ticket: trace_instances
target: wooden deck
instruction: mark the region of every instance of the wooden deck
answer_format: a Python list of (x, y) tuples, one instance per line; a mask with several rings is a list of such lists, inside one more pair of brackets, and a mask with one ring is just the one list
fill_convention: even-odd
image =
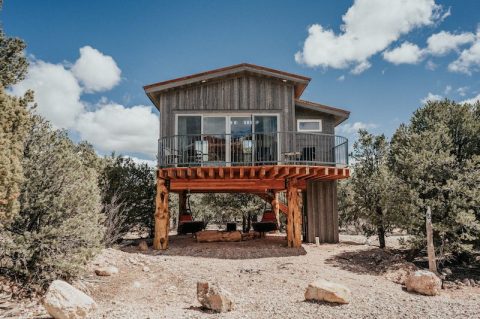
[(167, 186), (170, 191), (179, 193), (185, 191), (205, 193), (208, 192), (232, 192), (261, 193), (287, 190), (286, 181), (295, 179), (300, 190), (305, 190), (307, 180), (334, 180), (348, 178), (350, 174), (349, 168), (341, 168), (322, 166), (288, 165), (271, 165), (269, 166), (243, 166), (221, 167), (187, 167), (167, 168), (159, 169), (157, 173), (158, 178), (167, 181)]
[[(168, 207), (168, 192), (176, 192), (180, 194), (180, 202), (184, 201), (185, 192), (198, 192), (202, 193), (211, 192), (232, 192), (255, 193), (270, 202), (277, 218), (280, 211), (287, 214), (287, 243), (289, 247), (301, 247), (302, 215), (301, 211), (302, 199), (298, 192), (305, 191), (307, 181), (324, 181), (348, 178), (350, 174), (349, 168), (343, 168), (320, 166), (288, 165), (266, 165), (268, 166), (195, 167), (160, 168), (157, 172), (157, 190), (156, 201), (154, 249), (167, 249), (169, 228), (170, 213)], [(287, 206), (280, 204), (277, 196), (280, 191), (287, 191)]]

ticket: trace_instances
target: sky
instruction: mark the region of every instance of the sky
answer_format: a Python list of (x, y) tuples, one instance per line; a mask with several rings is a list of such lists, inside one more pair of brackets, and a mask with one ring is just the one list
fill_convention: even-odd
[(35, 89), (38, 112), (51, 121), (54, 127), (67, 129), (74, 140), (88, 140), (101, 155), (114, 151), (152, 164), (155, 159), (158, 130), (158, 112), (143, 92), (143, 85), (244, 62), (261, 65), (307, 76), (312, 79), (301, 98), (352, 111), (349, 120), (336, 129), (336, 133), (354, 140), (359, 127), (377, 134), (383, 133), (390, 137), (399, 125), (408, 121), (414, 111), (426, 101), (447, 98), (460, 102), (480, 100), (480, 0), (444, 0), (266, 1), (247, 0), (239, 1), (115, 1), (5, 0), (0, 16), (0, 21), (7, 35), (20, 37), (27, 42), (26, 54), (31, 62), (27, 79), (9, 89), (12, 94), (20, 95), (28, 89)]

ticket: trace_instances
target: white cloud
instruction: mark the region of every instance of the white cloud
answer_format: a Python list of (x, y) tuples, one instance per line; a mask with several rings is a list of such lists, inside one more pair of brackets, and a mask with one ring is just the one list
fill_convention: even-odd
[(295, 61), (311, 67), (335, 68), (342, 69), (354, 66), (357, 72), (368, 66), (368, 59), (373, 55), (385, 49), (402, 35), (418, 27), (429, 25), (445, 17), (441, 15), (441, 6), (435, 4), (434, 0), (356, 0), (342, 18), (344, 23), (341, 27), (341, 32), (337, 35), (333, 30), (327, 29), (316, 23), (308, 28), (308, 36), (304, 43), (303, 49), (295, 54)]
[(82, 138), (92, 143), (96, 150), (104, 153), (112, 151), (143, 155), (150, 160), (154, 158), (157, 150), (156, 141), (159, 134), (158, 116), (154, 114), (150, 106), (135, 106), (130, 108), (108, 101), (107, 97), (102, 97), (97, 105), (93, 105), (91, 112), (86, 109), (87, 102), (82, 101), (82, 92), (108, 90), (118, 83), (120, 79), (120, 71), (112, 58), (104, 55), (97, 50), (87, 46), (80, 49), (81, 55), (71, 69), (61, 64), (53, 64), (38, 60), (31, 61), (28, 74), (26, 79), (12, 87), (12, 93), (16, 95), (23, 95), (26, 90), (31, 89), (35, 90), (35, 101), (38, 105), (37, 112), (52, 123), (57, 128), (64, 128), (76, 133)]
[(448, 70), (455, 72), (463, 73), (471, 75), (474, 72), (480, 71), (480, 29), (476, 35), (476, 39), (470, 48), (463, 50), (460, 55), (455, 61), (451, 62), (448, 66)]
[(157, 161), (155, 160), (151, 160), (143, 159), (136, 157), (130, 156), (130, 157), (135, 163), (140, 164), (148, 164), (146, 165), (152, 168), (155, 168), (157, 165)]
[(352, 74), (357, 75), (363, 73), (363, 72), (371, 67), (371, 63), (367, 61), (362, 61), (354, 67), (351, 71)]
[(424, 54), (422, 50), (415, 44), (408, 42), (404, 42), (402, 45), (391, 50), (383, 52), (383, 58), (389, 62), (397, 65), (400, 64), (416, 64), (422, 60)]
[(447, 95), (452, 91), (452, 86), (450, 85), (448, 85), (445, 87), (444, 94)]
[(427, 40), (427, 49), (430, 54), (439, 56), (444, 55), (452, 51), (456, 51), (461, 46), (474, 41), (475, 37), (474, 33), (468, 32), (458, 34), (454, 34), (446, 31), (442, 31), (438, 33), (431, 35)]
[(339, 133), (349, 135), (357, 133), (360, 129), (364, 129), (366, 130), (376, 128), (377, 126), (376, 124), (372, 123), (355, 122), (353, 123), (346, 123), (341, 125), (336, 128)]
[(159, 130), (158, 117), (152, 111), (151, 106), (144, 106), (140, 105), (127, 108), (121, 105), (113, 103), (101, 105), (95, 110), (90, 112), (86, 112), (80, 115), (76, 127), (82, 139), (85, 139), (94, 145), (96, 149), (102, 152), (121, 152), (140, 153), (151, 159), (154, 158), (157, 150), (157, 138), (159, 135)]
[(105, 55), (99, 51), (89, 46), (80, 47), (80, 58), (76, 61), (71, 70), (77, 79), (81, 82), (84, 87), (86, 92), (97, 92), (111, 89), (120, 82), (121, 71), (112, 57)]
[(437, 67), (437, 66), (433, 61), (429, 60), (428, 60), (425, 67), (427, 67), (425, 68), (431, 71), (434, 71)]
[(464, 97), (469, 89), (469, 87), (467, 86), (463, 86), (465, 87), (460, 87), (456, 90), (459, 95), (463, 97), (463, 95)]
[(342, 75), (338, 77), (337, 80), (337, 81), (341, 81), (340, 82), (345, 80), (345, 75)]
[(78, 115), (84, 111), (84, 105), (80, 99), (82, 89), (73, 75), (70, 71), (60, 64), (52, 64), (39, 60), (35, 60), (30, 62), (27, 78), (11, 88), (14, 95), (22, 95), (26, 90), (31, 89), (35, 91), (35, 100), (38, 105), (36, 111), (51, 122), (57, 128), (72, 128)]
[(472, 98), (461, 101), (460, 104), (468, 103), (469, 104), (476, 104), (474, 103), (480, 102), (480, 94), (478, 94), (478, 95)]
[(430, 92), (429, 92), (427, 96), (420, 100), (421, 103), (424, 104), (428, 102), (429, 101), (438, 101), (443, 99), (444, 98), (440, 95), (434, 94)]

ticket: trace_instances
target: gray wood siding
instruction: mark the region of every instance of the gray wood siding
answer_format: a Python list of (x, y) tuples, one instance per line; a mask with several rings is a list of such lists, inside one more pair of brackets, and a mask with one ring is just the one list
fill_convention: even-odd
[(294, 90), (293, 85), (278, 80), (249, 75), (237, 76), (239, 77), (220, 79), (215, 81), (184, 88), (180, 88), (161, 93), (159, 97), (160, 105), (161, 136), (170, 136), (175, 134), (175, 114), (186, 113), (192, 114), (197, 113), (270, 113), (280, 113), (279, 130), (295, 130), (292, 114), (294, 114)]
[[(299, 133), (296, 137), (297, 146), (297, 150), (303, 154), (306, 153), (309, 160), (327, 163), (334, 163), (335, 161), (334, 149), (335, 145), (335, 138), (332, 136), (323, 135), (313, 136), (309, 134), (303, 134)], [(305, 109), (297, 106), (295, 110), (295, 131), (297, 128), (297, 119), (318, 119), (322, 120), (322, 133), (329, 134), (334, 134), (335, 126), (334, 116), (322, 112)], [(316, 147), (312, 150), (312, 145), (321, 145), (321, 148)]]
[(306, 242), (315, 243), (315, 237), (319, 237), (320, 243), (339, 243), (339, 227), (337, 201), (337, 181), (307, 181), (306, 198), (306, 208), (305, 212), (306, 224)]
[(296, 121), (299, 119), (318, 119), (322, 120), (322, 133), (331, 134), (335, 134), (335, 120), (333, 115), (326, 114), (319, 111), (315, 111), (299, 107), (296, 107), (295, 114), (295, 131), (296, 129)]

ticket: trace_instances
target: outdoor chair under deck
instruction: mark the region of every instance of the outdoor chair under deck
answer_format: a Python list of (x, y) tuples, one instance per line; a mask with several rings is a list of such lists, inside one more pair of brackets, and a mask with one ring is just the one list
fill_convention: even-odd
[(261, 233), (261, 236), (264, 237), (266, 232), (269, 232), (278, 230), (277, 220), (274, 212), (270, 210), (263, 212), (262, 220), (259, 222), (253, 222), (252, 225), (254, 231)]

